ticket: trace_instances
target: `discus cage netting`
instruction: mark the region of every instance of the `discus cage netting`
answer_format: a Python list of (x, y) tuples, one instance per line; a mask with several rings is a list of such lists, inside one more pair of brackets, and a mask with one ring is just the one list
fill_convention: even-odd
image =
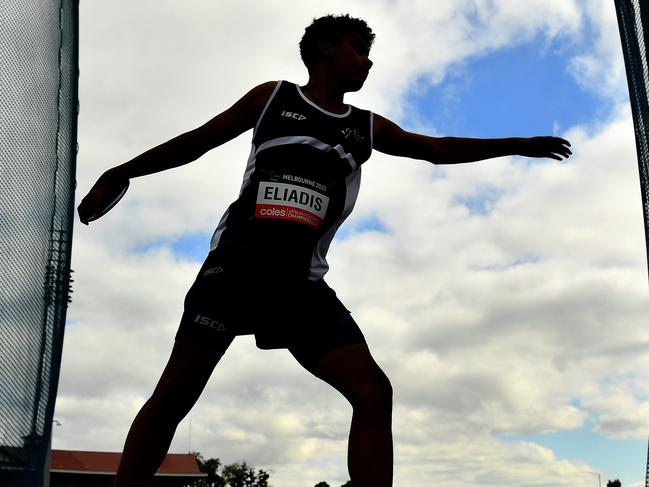
[(0, 485), (8, 487), (34, 487), (42, 485), (50, 445), (54, 406), (57, 391), (65, 320), (70, 291), (70, 258), (75, 186), (78, 60), (78, 0), (41, 0), (34, 2), (19, 0), (1, 0), (0, 5), (0, 314)]
[(649, 260), (649, 71), (647, 59), (647, 46), (649, 46), (649, 3), (643, 0), (614, 0), (618, 19), (618, 25), (621, 38), (633, 117), (640, 179), (643, 209), (647, 255)]

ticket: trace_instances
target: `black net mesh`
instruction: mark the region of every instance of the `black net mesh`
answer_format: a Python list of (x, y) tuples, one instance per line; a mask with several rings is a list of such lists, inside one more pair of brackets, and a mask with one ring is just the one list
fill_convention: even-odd
[(1, 0), (0, 5), (0, 408), (0, 487), (34, 487), (42, 484), (52, 425), (70, 281), (70, 258), (75, 177), (78, 61), (78, 0), (48, 1)]
[(649, 76), (647, 46), (649, 46), (649, 3), (643, 0), (615, 0), (617, 15), (623, 50), (633, 116), (644, 212), (645, 232), (648, 256), (649, 256)]

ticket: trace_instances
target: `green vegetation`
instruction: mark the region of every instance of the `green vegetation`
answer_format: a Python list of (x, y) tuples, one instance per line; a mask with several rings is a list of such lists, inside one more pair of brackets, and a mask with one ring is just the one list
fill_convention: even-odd
[[(248, 466), (246, 462), (229, 464), (229, 465), (222, 466), (220, 459), (216, 458), (205, 459), (199, 452), (192, 452), (197, 461), (200, 471), (207, 474), (207, 478), (198, 480), (186, 487), (274, 487), (269, 482), (270, 474), (260, 468), (256, 473), (253, 467)], [(328, 483), (323, 481), (316, 484), (314, 487), (331, 487)], [(340, 487), (353, 487), (351, 481), (348, 481)]]

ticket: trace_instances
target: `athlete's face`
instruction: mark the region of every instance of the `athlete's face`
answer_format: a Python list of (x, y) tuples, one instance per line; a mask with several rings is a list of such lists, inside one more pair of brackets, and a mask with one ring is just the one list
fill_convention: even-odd
[(334, 61), (333, 66), (335, 70), (336, 74), (343, 83), (346, 91), (352, 92), (360, 90), (368, 76), (369, 71), (373, 64), (369, 57), (370, 48), (361, 35), (357, 33), (352, 33), (344, 36), (337, 42), (333, 44), (334, 50)]

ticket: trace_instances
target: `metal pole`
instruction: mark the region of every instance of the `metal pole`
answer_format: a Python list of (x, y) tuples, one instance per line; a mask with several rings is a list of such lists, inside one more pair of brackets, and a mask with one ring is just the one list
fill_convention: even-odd
[(598, 479), (598, 483), (599, 487), (601, 487), (601, 475), (599, 472), (587, 471), (583, 471), (584, 473), (588, 473), (593, 475), (597, 475)]
[(647, 458), (646, 476), (645, 479), (645, 487), (649, 487), (649, 441), (648, 439)]

